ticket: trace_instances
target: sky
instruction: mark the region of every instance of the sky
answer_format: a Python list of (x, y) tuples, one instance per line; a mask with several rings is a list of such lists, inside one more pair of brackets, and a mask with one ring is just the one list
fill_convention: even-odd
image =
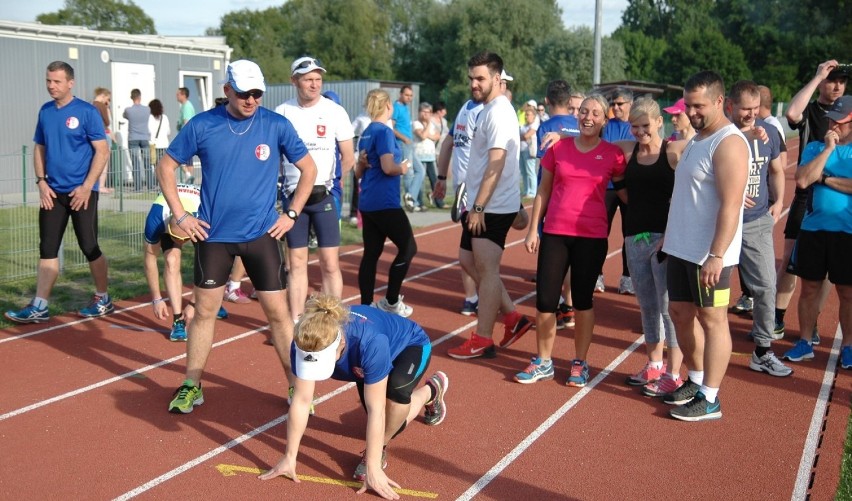
[[(154, 21), (157, 32), (162, 35), (181, 36), (194, 36), (203, 35), (207, 27), (218, 27), (222, 16), (231, 11), (244, 9), (261, 10), (273, 6), (281, 5), (284, 0), (184, 0), (178, 3), (179, 7), (175, 8), (173, 3), (160, 0), (134, 0), (135, 4), (142, 8)], [(64, 0), (6, 0), (0, 12), (0, 20), (34, 22), (37, 15), (60, 10), (64, 5)], [(563, 21), (566, 27), (583, 25), (593, 28), (594, 20), (595, 0), (557, 0), (563, 11)], [(603, 0), (602, 20), (604, 36), (611, 33), (620, 25), (622, 12), (627, 7), (627, 0)]]

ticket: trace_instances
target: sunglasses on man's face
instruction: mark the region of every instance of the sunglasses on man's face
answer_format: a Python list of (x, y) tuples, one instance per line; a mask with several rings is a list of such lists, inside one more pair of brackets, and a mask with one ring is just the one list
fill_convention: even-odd
[(620, 107), (625, 105), (629, 103), (627, 102), (612, 102), (610, 105), (610, 107)]
[(242, 100), (248, 100), (252, 96), (255, 100), (259, 100), (263, 95), (263, 91), (256, 89), (245, 92), (235, 92), (236, 97)]
[(308, 68), (313, 65), (320, 67), (322, 67), (322, 64), (320, 60), (316, 59), (309, 59), (303, 61), (297, 65), (295, 69), (304, 69)]

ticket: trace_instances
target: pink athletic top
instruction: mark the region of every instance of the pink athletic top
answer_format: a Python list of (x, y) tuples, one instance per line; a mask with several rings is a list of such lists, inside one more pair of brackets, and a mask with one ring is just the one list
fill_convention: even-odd
[(593, 149), (585, 153), (579, 152), (574, 143), (574, 138), (564, 138), (551, 147), (545, 154), (541, 162), (541, 167), (553, 173), (553, 184), (544, 222), (543, 231), (550, 234), (596, 238), (608, 238), (608, 220), (605, 202), (605, 195), (608, 184), (613, 177), (623, 177), (626, 166), (625, 156), (619, 147), (607, 142), (602, 141)]

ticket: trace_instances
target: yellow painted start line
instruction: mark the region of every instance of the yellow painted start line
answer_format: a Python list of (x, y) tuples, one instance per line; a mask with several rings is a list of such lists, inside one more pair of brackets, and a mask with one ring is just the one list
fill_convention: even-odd
[[(363, 483), (352, 481), (303, 475), (297, 475), (299, 480), (316, 483), (330, 485), (360, 488)], [(235, 465), (220, 464), (215, 467), (223, 476), (234, 476), (240, 473), (245, 473), (259, 475), (265, 472), (266, 470), (254, 467), (247, 467)], [(392, 488), (397, 493), (402, 495), (432, 499), (436, 499), (438, 495), (437, 493), (399, 488)]]

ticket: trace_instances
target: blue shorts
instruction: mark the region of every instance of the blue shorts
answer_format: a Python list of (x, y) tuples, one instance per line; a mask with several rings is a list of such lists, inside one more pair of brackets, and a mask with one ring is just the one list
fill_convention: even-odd
[[(318, 245), (320, 248), (339, 247), (341, 242), (339, 218), (339, 213), (332, 195), (328, 194), (323, 200), (312, 205), (306, 205), (292, 227), (286, 234), (286, 240), (289, 248), (304, 248), (308, 246), (309, 231), (312, 226), (317, 236)], [(283, 211), (288, 210), (291, 199), (286, 196), (283, 201)]]

